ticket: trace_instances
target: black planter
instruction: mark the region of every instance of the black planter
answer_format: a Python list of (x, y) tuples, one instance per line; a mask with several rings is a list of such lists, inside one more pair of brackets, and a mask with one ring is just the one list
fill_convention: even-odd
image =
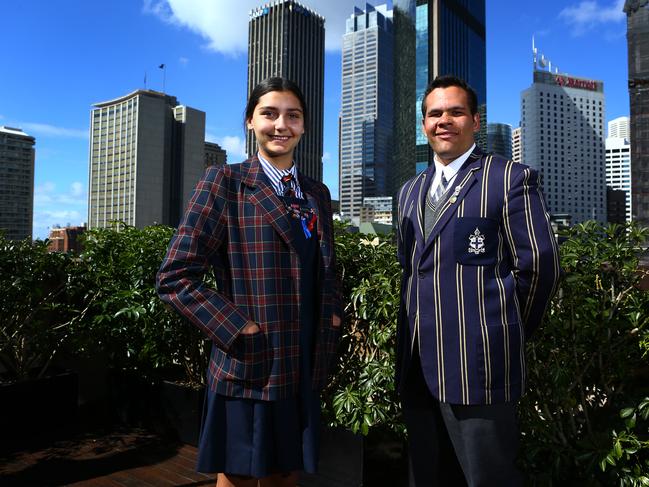
[(109, 420), (132, 426), (150, 427), (152, 419), (156, 417), (159, 406), (156, 387), (135, 373), (119, 370), (111, 370), (108, 375), (108, 388)]
[(184, 443), (197, 446), (199, 438), (203, 406), (205, 390), (204, 388), (195, 388), (169, 381), (163, 381), (160, 386), (159, 393), (162, 419), (167, 434)]
[(408, 485), (407, 462), (403, 441), (392, 434), (381, 432), (372, 432), (366, 437), (354, 434), (349, 431), (338, 428), (334, 429), (324, 428), (321, 437), (321, 447), (318, 474), (312, 475), (303, 474), (299, 483), (300, 487), (381, 487), (386, 486), (399, 487)]
[(26, 436), (40, 435), (68, 425), (76, 421), (78, 416), (78, 378), (75, 372), (59, 372), (43, 378), (24, 380), (0, 385), (0, 430), (4, 441), (15, 439), (25, 440)]

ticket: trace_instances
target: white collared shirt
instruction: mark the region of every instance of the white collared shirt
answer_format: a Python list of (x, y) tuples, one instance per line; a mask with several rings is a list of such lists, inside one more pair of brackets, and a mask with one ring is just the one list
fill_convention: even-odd
[(281, 180), (282, 177), (288, 174), (292, 174), (294, 179), (295, 187), (295, 196), (300, 199), (304, 199), (299, 184), (297, 169), (295, 163), (288, 169), (280, 170), (267, 160), (258, 152), (257, 156), (266, 175), (269, 179), (273, 188), (278, 196), (283, 196), (284, 192), (284, 186)]
[(447, 189), (450, 188), (457, 173), (476, 147), (475, 142), (469, 150), (448, 164), (446, 165), (442, 164), (438, 159), (436, 155), (434, 157), (435, 170), (434, 177), (430, 187), (430, 195), (433, 197), (440, 181), (442, 172), (444, 173), (445, 178), (447, 181)]

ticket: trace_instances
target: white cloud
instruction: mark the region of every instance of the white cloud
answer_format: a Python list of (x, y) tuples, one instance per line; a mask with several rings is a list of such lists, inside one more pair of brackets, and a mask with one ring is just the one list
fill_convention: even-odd
[(48, 181), (36, 186), (34, 192), (34, 202), (35, 210), (39, 208), (45, 210), (47, 206), (69, 206), (80, 207), (87, 205), (87, 192), (84, 184), (79, 182), (72, 182), (67, 191), (61, 192), (56, 191), (56, 185), (52, 182)]
[(80, 182), (73, 182), (71, 185), (70, 189), (70, 193), (72, 196), (79, 197), (84, 195), (84, 184)]
[(564, 8), (559, 15), (565, 22), (574, 27), (572, 34), (576, 36), (582, 35), (589, 30), (602, 24), (615, 23), (625, 20), (626, 14), (623, 12), (624, 0), (614, 0), (612, 4), (608, 6), (600, 6), (596, 0), (583, 0), (577, 5)]
[(186, 66), (189, 62), (189, 59), (185, 57), (180, 57), (178, 61), (182, 66)]
[(36, 136), (55, 137), (78, 138), (88, 139), (89, 135), (88, 130), (74, 129), (53, 126), (48, 124), (24, 122), (18, 122), (17, 126), (19, 127), (31, 135)]
[(66, 191), (58, 192), (56, 184), (50, 181), (46, 181), (36, 186), (34, 192), (34, 206), (33, 237), (44, 239), (48, 237), (50, 229), (57, 225), (64, 226), (69, 225), (81, 225), (86, 221), (87, 207), (87, 193), (85, 184), (77, 181), (71, 183)]
[(246, 145), (245, 141), (242, 137), (234, 136), (227, 136), (220, 138), (216, 141), (222, 148), (226, 150), (229, 163), (240, 162), (248, 158), (246, 151)]
[(331, 158), (331, 154), (328, 152), (324, 152), (322, 157), (322, 161), (325, 162), (329, 161)]
[[(263, 4), (262, 0), (240, 0), (236, 1), (210, 0), (144, 0), (143, 12), (156, 16), (166, 23), (187, 28), (207, 40), (207, 48), (225, 54), (235, 56), (246, 54), (247, 50), (249, 12)], [(300, 0), (300, 3), (312, 9), (325, 18), (325, 48), (330, 51), (338, 51), (341, 47), (342, 36), (345, 31), (345, 21), (353, 12), (354, 4), (348, 0)]]

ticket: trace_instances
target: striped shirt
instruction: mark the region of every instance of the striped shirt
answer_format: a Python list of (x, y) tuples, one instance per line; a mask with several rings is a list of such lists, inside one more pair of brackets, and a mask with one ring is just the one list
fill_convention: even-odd
[(282, 196), (284, 195), (284, 183), (280, 180), (284, 176), (290, 174), (293, 176), (293, 188), (295, 191), (295, 196), (300, 199), (304, 199), (299, 185), (297, 168), (294, 162), (290, 169), (281, 170), (276, 167), (259, 153), (257, 155), (264, 172), (270, 181), (277, 195)]

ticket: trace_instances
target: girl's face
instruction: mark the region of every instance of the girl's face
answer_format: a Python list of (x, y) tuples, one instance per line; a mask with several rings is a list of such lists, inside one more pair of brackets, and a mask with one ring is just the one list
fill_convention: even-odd
[(260, 97), (252, 115), (247, 121), (247, 128), (254, 130), (259, 150), (262, 156), (280, 168), (289, 168), (292, 162), (294, 150), (304, 131), (304, 119), (302, 107), (297, 97), (291, 91), (272, 91)]

